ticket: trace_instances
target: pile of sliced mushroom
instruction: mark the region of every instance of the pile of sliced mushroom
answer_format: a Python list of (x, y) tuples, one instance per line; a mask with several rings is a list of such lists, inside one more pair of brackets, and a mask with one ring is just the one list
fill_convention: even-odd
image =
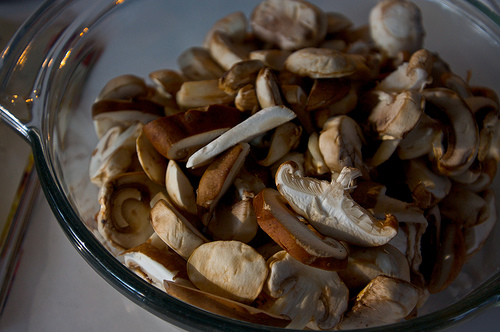
[(129, 74), (114, 78), (104, 87), (93, 105), (92, 114), (99, 141), (90, 164), (90, 180), (101, 188), (98, 199), (101, 207), (95, 218), (105, 245), (135, 273), (173, 296), (212, 312), (253, 323), (301, 329), (348, 329), (383, 325), (413, 317), (429, 295), (443, 290), (457, 277), (465, 261), (482, 247), (496, 222), (494, 195), (490, 187), (499, 161), (499, 100), (492, 89), (472, 85), (454, 73), (439, 55), (423, 48), (425, 33), (419, 8), (409, 1), (383, 0), (373, 8), (366, 26), (355, 27), (342, 13), (328, 12), (302, 0), (263, 0), (248, 18), (241, 12), (217, 20), (201, 45), (187, 50), (179, 56), (179, 70), (165, 69), (153, 71), (148, 80)]

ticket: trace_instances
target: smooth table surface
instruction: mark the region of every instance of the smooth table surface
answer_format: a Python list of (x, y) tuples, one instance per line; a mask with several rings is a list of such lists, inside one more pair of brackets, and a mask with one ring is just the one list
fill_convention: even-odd
[[(163, 321), (131, 302), (108, 284), (83, 260), (64, 235), (41, 192), (36, 201), (22, 249), (19, 265), (5, 309), (0, 318), (0, 331), (6, 332), (85, 331), (183, 331)], [(0, 0), (0, 31), (5, 31), (5, 23), (10, 29), (14, 25), (21, 22), (42, 2), (38, 0), (10, 1)], [(495, 308), (487, 310), (471, 320), (449, 329), (454, 332), (477, 331), (500, 331), (500, 310)], [(5, 125), (0, 125), (0, 138), (7, 129)], [(8, 177), (10, 172), (4, 171), (0, 176)], [(16, 136), (12, 139), (23, 140)], [(0, 192), (0, 199), (5, 199)]]

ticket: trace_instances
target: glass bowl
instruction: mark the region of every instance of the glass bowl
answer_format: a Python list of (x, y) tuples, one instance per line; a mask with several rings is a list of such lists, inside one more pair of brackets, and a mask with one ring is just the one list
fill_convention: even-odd
[[(97, 143), (90, 112), (92, 103), (106, 81), (125, 73), (146, 77), (153, 70), (164, 68), (177, 68), (177, 56), (188, 47), (201, 45), (205, 33), (217, 19), (239, 10), (248, 14), (259, 2), (227, 0), (210, 1), (102, 0), (56, 0), (45, 2), (14, 36), (0, 57), (0, 108), (2, 119), (28, 141), (32, 148), (38, 173), (45, 195), (66, 235), (76, 249), (95, 270), (116, 289), (135, 303), (163, 319), (188, 330), (211, 331), (275, 331), (279, 329), (248, 324), (211, 314), (173, 298), (139, 278), (110, 254), (95, 235), (95, 215), (98, 210), (97, 188), (89, 182), (88, 167), (91, 154)], [(450, 64), (453, 71), (463, 77), (472, 72), (471, 83), (490, 87), (500, 93), (500, 67), (496, 64), (500, 56), (500, 18), (479, 1), (414, 1), (421, 8), (426, 31), (425, 48), (438, 53)], [(460, 275), (448, 289), (431, 297), (414, 319), (370, 330), (377, 331), (441, 329), (497, 304), (500, 296), (500, 229), (497, 225), (483, 249), (465, 265)], [(345, 13), (357, 26), (366, 23), (368, 12), (377, 1), (311, 1), (324, 9)], [(500, 192), (498, 179), (493, 186)]]

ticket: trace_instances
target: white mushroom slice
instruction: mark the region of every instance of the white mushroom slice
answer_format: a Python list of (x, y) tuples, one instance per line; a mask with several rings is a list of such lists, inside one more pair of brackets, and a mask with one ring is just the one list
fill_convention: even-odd
[(346, 312), (342, 321), (337, 327), (337, 329), (344, 330), (375, 327), (398, 322), (406, 317), (413, 311), (417, 304), (419, 299), (419, 293), (418, 288), (406, 281), (400, 279), (383, 276), (378, 276), (369, 283), (357, 296), (353, 306), (350, 310)]
[(248, 51), (243, 48), (243, 43), (239, 43), (231, 38), (231, 37), (222, 31), (218, 30), (213, 32), (209, 41), (207, 41), (209, 50), (212, 57), (224, 70), (228, 70), (235, 64), (241, 61), (248, 59)]
[(130, 167), (133, 161), (136, 150), (135, 145), (136, 140), (142, 131), (143, 125), (138, 123), (123, 131), (120, 127), (111, 128), (100, 140), (93, 153), (89, 167), (90, 181), (100, 187), (109, 179), (115, 176), (126, 172)]
[(200, 47), (192, 47), (185, 50), (178, 58), (178, 62), (180, 69), (185, 77), (189, 80), (209, 80), (218, 79), (224, 73), (224, 69), (217, 63), (213, 59), (208, 49)]
[(260, 108), (254, 85), (248, 84), (239, 89), (235, 97), (234, 103), (236, 108), (242, 112), (249, 111), (253, 114), (257, 112)]
[(203, 224), (206, 226), (210, 223), (215, 208), (222, 197), (227, 191), (242, 167), (246, 157), (251, 149), (249, 143), (239, 143), (219, 156), (210, 164), (201, 177), (197, 191), (196, 202), (198, 208), (198, 212), (202, 219)]
[(291, 162), (285, 162), (278, 170), (275, 181), (279, 191), (285, 198), (293, 209), (309, 221), (314, 228), (324, 235), (353, 244), (363, 246), (375, 246), (382, 245), (390, 241), (397, 233), (397, 219), (391, 215), (387, 215), (385, 220), (377, 220), (369, 212), (354, 201), (346, 190), (350, 189), (355, 178), (362, 174), (359, 170), (345, 167), (337, 178), (330, 182), (306, 177), (298, 170), (297, 165)]
[(313, 176), (317, 176), (325, 174), (331, 171), (329, 167), (327, 166), (319, 147), (319, 135), (316, 131), (310, 134), (308, 141), (308, 146), (305, 157), (305, 167), (306, 173)]
[(300, 141), (302, 133), (302, 127), (297, 125), (292, 122), (288, 122), (277, 127), (274, 132), (272, 137), (269, 150), (267, 155), (264, 160), (257, 161), (260, 165), (268, 167), (283, 157), (289, 152), (297, 147)]
[(280, 49), (287, 50), (294, 50), (317, 45), (325, 38), (327, 31), (327, 18), (325, 13), (319, 8), (312, 4), (305, 1), (295, 0), (265, 0), (255, 7), (250, 20), (252, 29), (258, 38), (269, 43), (277, 45)]
[(268, 269), (264, 258), (254, 249), (250, 246), (239, 241), (213, 241), (199, 246), (191, 255), (188, 261), (187, 270), (190, 281), (201, 290), (206, 292), (233, 300), (248, 304), (255, 300), (260, 293), (264, 285), (268, 273)]
[(283, 50), (275, 49), (265, 49), (261, 50), (257, 50), (249, 52), (249, 58), (253, 60), (259, 60), (263, 62), (265, 66), (277, 71), (281, 71), (285, 69), (285, 62), (287, 58), (292, 52)]
[(99, 233), (106, 239), (106, 243), (111, 251), (115, 253), (120, 253), (127, 249), (137, 246), (145, 242), (152, 235), (153, 231), (149, 221), (150, 203), (150, 199), (159, 192), (164, 191), (163, 187), (151, 181), (144, 172), (134, 172), (121, 174), (107, 181), (100, 190), (99, 195), (100, 210), (97, 214), (96, 219)]
[(443, 129), (442, 141), (435, 144), (433, 152), (433, 157), (436, 168), (439, 173), (449, 176), (460, 174), (469, 168), (477, 156), (479, 145), (479, 136), (477, 123), (470, 109), (462, 98), (455, 92), (451, 90), (443, 88), (425, 89), (422, 94), (426, 101), (426, 107), (425, 112), (442, 123)]
[(485, 201), (486, 207), (476, 224), (469, 226), (464, 229), (464, 233), (466, 249), (466, 255), (469, 257), (481, 249), (485, 243), (497, 221), (497, 211), (495, 201), (495, 194), (493, 190), (489, 189), (480, 194)]
[(369, 24), (371, 36), (377, 46), (383, 50), (390, 57), (396, 56), (399, 52), (404, 51), (412, 53), (422, 48), (423, 40), (425, 33), (423, 25), (421, 12), (417, 5), (409, 1), (403, 0), (385, 0), (380, 2), (372, 8), (369, 17)]
[(383, 275), (400, 279), (410, 282), (410, 268), (405, 256), (400, 250), (389, 244), (372, 248), (368, 248), (353, 246), (348, 246), (349, 254), (348, 262), (346, 268), (337, 272), (346, 285), (351, 290), (359, 290), (368, 285), (371, 280), (380, 275)]
[(255, 84), (256, 94), (261, 108), (264, 109), (270, 107), (284, 104), (281, 91), (278, 80), (270, 68), (264, 67), (259, 72), (256, 79)]
[(131, 99), (138, 96), (147, 94), (147, 88), (144, 80), (136, 75), (127, 74), (115, 77), (108, 81), (101, 91), (96, 99), (96, 101), (107, 99), (113, 100), (124, 99)]
[[(143, 244), (127, 250), (121, 254), (124, 263), (129, 269), (148, 282), (157, 287), (164, 290), (164, 280), (179, 282), (186, 284), (190, 284), (187, 273), (186, 260), (179, 255), (160, 240), (163, 244), (162, 248), (155, 246), (150, 239)], [(152, 236), (158, 237), (154, 233)]]
[(220, 105), (213, 105), (205, 108), (190, 110), (166, 117), (161, 118), (146, 125), (143, 129), (146, 135), (158, 152), (168, 159), (179, 160), (187, 159), (192, 153), (242, 121), (243, 117), (240, 111), (233, 107), (228, 107)]
[(416, 126), (400, 141), (396, 152), (399, 158), (403, 160), (418, 158), (432, 153), (434, 144), (437, 139), (440, 139), (441, 127), (438, 121), (430, 117), (424, 113)]
[(268, 260), (269, 272), (264, 291), (274, 299), (265, 304), (263, 309), (276, 314), (286, 315), (293, 320), (287, 328), (294, 329), (304, 329), (308, 324), (312, 324), (316, 329), (327, 330), (332, 329), (338, 324), (347, 308), (348, 300), (348, 289), (335, 271), (328, 271), (308, 266), (299, 262), (283, 250), (275, 254)]
[(164, 178), (168, 197), (176, 207), (193, 215), (197, 214), (196, 196), (194, 189), (189, 180), (175, 160), (170, 160), (167, 167)]
[(151, 224), (155, 232), (168, 246), (182, 257), (187, 260), (195, 249), (204, 243), (208, 242), (208, 239), (199, 231), (194, 227), (192, 223), (185, 218), (171, 203), (166, 200), (159, 200), (151, 210)]
[(466, 99), (473, 96), (472, 91), (468, 83), (462, 78), (456, 74), (452, 72), (447, 72), (441, 75), (440, 80), (444, 87), (448, 88), (454, 91), (459, 94), (462, 98)]
[(276, 190), (269, 188), (265, 188), (254, 198), (253, 202), (259, 226), (277, 243), (293, 257), (302, 263), (310, 266), (326, 270), (333, 271), (341, 270), (346, 267), (348, 251), (341, 243), (333, 239), (320, 236), (299, 220), (294, 212), (286, 206), (286, 201)]
[(288, 317), (275, 315), (248, 305), (219, 296), (214, 295), (200, 290), (169, 281), (165, 281), (164, 286), (166, 292), (170, 295), (176, 298), (203, 310), (226, 317), (254, 324), (284, 328), (289, 324), (290, 320)]
[(219, 31), (225, 34), (235, 42), (240, 43), (244, 41), (247, 35), (248, 26), (248, 22), (246, 17), (243, 12), (238, 11), (225, 16), (215, 22), (205, 36), (203, 44), (204, 47), (209, 48), (211, 39), (215, 31)]
[(344, 167), (352, 167), (364, 170), (365, 168), (362, 155), (362, 149), (364, 142), (364, 136), (360, 126), (350, 117), (346, 115), (340, 115), (331, 118), (326, 122), (319, 136), (318, 146), (326, 164), (331, 171), (340, 173)]
[(323, 78), (337, 78), (347, 76), (352, 74), (356, 71), (357, 67), (356, 61), (349, 55), (335, 50), (323, 48), (304, 48), (292, 53), (287, 59), (285, 63), (286, 70), (301, 76), (305, 76), (318, 79)]
[(136, 150), (138, 159), (143, 169), (150, 179), (155, 182), (164, 186), (165, 182), (165, 175), (167, 168), (167, 159), (158, 152), (147, 138), (142, 129), (139, 135), (136, 140)]
[(432, 82), (431, 72), (433, 63), (434, 56), (428, 51), (424, 49), (421, 49), (413, 54), (409, 61), (402, 64), (379, 83), (376, 88), (377, 89), (389, 92), (400, 92), (408, 90), (412, 90), (419, 91), (423, 90), (426, 85)]
[(434, 173), (422, 159), (413, 159), (406, 162), (405, 166), (406, 182), (414, 200), (419, 207), (423, 209), (427, 209), (433, 206), (446, 197), (449, 193), (451, 189), (451, 181), (448, 177)]
[(213, 104), (230, 105), (234, 100), (234, 95), (228, 94), (223, 90), (219, 88), (219, 82), (216, 78), (215, 80), (188, 81), (183, 83), (176, 95), (176, 101), (179, 107), (186, 109), (208, 106)]
[(242, 122), (236, 125), (196, 152), (188, 159), (186, 166), (188, 168), (198, 167), (210, 162), (210, 160), (227, 149), (239, 143), (248, 141), (280, 125), (290, 121), (297, 116), (294, 112), (284, 106), (273, 106), (259, 111)]

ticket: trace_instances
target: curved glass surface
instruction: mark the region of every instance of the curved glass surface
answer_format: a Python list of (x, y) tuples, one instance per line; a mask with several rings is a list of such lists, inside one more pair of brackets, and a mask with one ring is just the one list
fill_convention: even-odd
[[(222, 0), (217, 2), (186, 0), (182, 1), (128, 0), (119, 1), (85, 0), (47, 1), (18, 32), (0, 59), (0, 102), (26, 124), (41, 182), (46, 196), (65, 233), (78, 251), (96, 271), (120, 292), (143, 308), (164, 319), (188, 330), (212, 331), (278, 331), (279, 329), (257, 326), (231, 320), (208, 313), (177, 300), (148, 284), (126, 268), (101, 245), (95, 227), (94, 215), (98, 210), (97, 195), (98, 189), (88, 180), (88, 167), (91, 154), (97, 142), (90, 114), (91, 105), (104, 83), (116, 76), (127, 73), (145, 77), (152, 71), (163, 68), (177, 68), (177, 56), (188, 47), (201, 45), (204, 34), (217, 18), (238, 10), (249, 13), (259, 1)], [(488, 86), (500, 92), (500, 68), (495, 65), (500, 53), (500, 32), (498, 16), (476, 1), (414, 1), (422, 8), (426, 33), (425, 47), (440, 54), (460, 76), (471, 73), (471, 83)], [(500, 240), (500, 227), (497, 226), (482, 251), (467, 263), (458, 279), (444, 292), (434, 295), (419, 312), (419, 317), (405, 322), (373, 329), (369, 331), (422, 330), (443, 328), (497, 303), (500, 292), (500, 251), (497, 244)], [(367, 22), (367, 13), (376, 1), (325, 1), (312, 1), (322, 8), (345, 13), (357, 25)], [(498, 179), (494, 186), (500, 190)], [(13, 100), (14, 95), (24, 97)]]

